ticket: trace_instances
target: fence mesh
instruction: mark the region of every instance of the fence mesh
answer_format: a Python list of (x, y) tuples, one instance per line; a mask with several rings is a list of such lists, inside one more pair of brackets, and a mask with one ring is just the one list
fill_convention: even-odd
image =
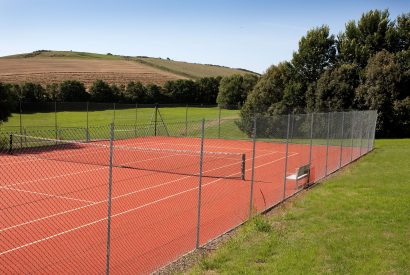
[(2, 125), (0, 132), (0, 166), (1, 226), (0, 273), (149, 273), (164, 266), (186, 253), (206, 245), (210, 241), (243, 223), (251, 217), (268, 209), (355, 160), (373, 149), (377, 116), (376, 111), (361, 111), (263, 116), (241, 119), (237, 110), (186, 106), (141, 106), (137, 105), (82, 103), (45, 103), (41, 105), (21, 104), (21, 112), (13, 116), (9, 123)]

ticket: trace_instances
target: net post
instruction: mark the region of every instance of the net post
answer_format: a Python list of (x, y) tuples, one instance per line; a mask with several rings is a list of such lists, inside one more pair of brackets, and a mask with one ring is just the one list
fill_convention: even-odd
[(218, 109), (219, 107), (218, 114), (218, 138), (220, 138), (221, 126), (221, 108), (219, 105)]
[(109, 165), (109, 169), (108, 188), (107, 209), (107, 233), (106, 254), (106, 274), (108, 275), (110, 270), (110, 246), (111, 224), (111, 215), (112, 193), (112, 181), (113, 159), (113, 152), (114, 130), (114, 124), (113, 122), (110, 126), (110, 134)]
[(202, 180), (203, 165), (203, 161), (204, 133), (204, 129), (205, 121), (206, 120), (202, 119), (201, 128), (201, 137), (200, 154), (199, 173), (198, 186), (198, 190), (197, 211), (197, 218), (196, 239), (196, 249), (198, 249), (200, 245), (200, 226), (201, 210)]
[(287, 175), (288, 157), (289, 138), (290, 124), (291, 114), (288, 114), (287, 128), (286, 141), (285, 157), (284, 178), (284, 184), (283, 197), (283, 201), (286, 197), (286, 191)]
[(344, 132), (344, 122), (345, 114), (346, 113), (342, 112), (342, 120), (341, 137), (340, 152), (339, 169), (343, 166), (342, 165), (343, 148)]
[(245, 180), (245, 176), (246, 166), (245, 167), (246, 161), (246, 156), (247, 155), (243, 154), (241, 156), (241, 179), (244, 180)]
[(253, 196), (254, 182), (255, 170), (255, 166), (256, 146), (256, 138), (257, 130), (256, 128), (257, 118), (258, 117), (254, 116), (253, 125), (253, 135), (252, 140), (253, 138), (252, 145), (253, 143), (252, 154), (252, 166), (250, 190), (250, 199), (249, 214), (249, 218), (253, 217), (252, 216), (253, 202)]
[(9, 135), (9, 143), (8, 154), (11, 154), (9, 155), (13, 154), (13, 135), (11, 132)]
[[(309, 156), (309, 169), (311, 169), (312, 158), (313, 136), (313, 132), (314, 118), (314, 114), (312, 111), (311, 117), (310, 134), (310, 139)], [(308, 185), (310, 180), (310, 178), (309, 177), (308, 180)], [(310, 177), (310, 173), (309, 176)]]

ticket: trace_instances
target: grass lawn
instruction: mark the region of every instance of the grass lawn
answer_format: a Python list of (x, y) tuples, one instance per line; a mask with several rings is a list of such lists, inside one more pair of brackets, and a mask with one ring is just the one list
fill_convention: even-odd
[[(23, 127), (54, 127), (56, 118), (59, 127), (85, 127), (87, 123), (87, 118), (86, 105), (83, 106), (84, 111), (58, 111), (56, 117), (53, 111), (54, 106), (50, 102), (50, 112), (44, 112), (26, 113), (22, 115), (22, 123)], [(150, 123), (153, 118), (154, 108), (131, 108), (114, 110), (110, 109), (94, 111), (89, 110), (88, 115), (89, 125), (109, 125), (115, 118), (115, 123), (121, 125), (134, 125), (136, 121), (139, 124)], [(169, 122), (184, 122), (187, 115), (188, 121), (200, 120), (204, 118), (208, 120), (217, 120), (219, 116), (219, 109), (216, 107), (211, 108), (189, 107), (188, 110), (184, 107), (165, 107), (159, 109), (164, 121)], [(18, 127), (20, 122), (20, 115), (14, 112), (7, 122), (2, 125), (3, 128)], [(221, 109), (221, 118), (239, 118), (239, 110), (229, 110)]]
[(401, 140), (377, 140), (375, 150), (367, 156), (345, 168), (337, 175), (286, 203), (265, 216), (260, 216), (245, 224), (234, 237), (213, 253), (203, 259), (188, 272), (193, 274), (202, 273), (255, 274), (310, 274), (314, 273), (359, 274), (410, 274), (410, 138)]
[[(12, 114), (7, 123), (0, 124), (0, 137), (7, 140), (9, 131), (19, 134), (21, 130), (22, 134), (39, 137), (78, 140), (82, 140), (86, 138), (87, 117), (88, 117), (89, 137), (91, 139), (109, 138), (109, 126), (114, 120), (116, 127), (116, 138), (132, 138), (136, 136), (147, 135), (154, 135), (153, 129), (155, 108), (140, 108), (118, 108), (114, 110), (111, 105), (104, 110), (97, 110), (102, 107), (98, 104), (94, 105), (90, 104), (90, 111), (86, 113), (86, 103), (81, 103), (80, 107), (76, 108), (85, 111), (58, 111), (56, 115), (53, 111), (55, 105), (51, 103), (45, 106), (50, 112), (43, 112), (23, 113), (21, 117), (22, 128), (20, 129), (20, 115), (16, 113)], [(161, 107), (159, 110), (161, 116), (157, 115), (158, 127), (158, 134), (163, 135), (200, 137), (200, 124), (202, 119), (206, 119), (206, 137), (239, 138), (247, 138), (246, 134), (239, 130), (235, 122), (239, 117), (239, 110), (228, 110), (215, 107), (188, 107)], [(167, 128), (166, 133), (161, 118), (163, 119)], [(64, 104), (60, 109), (58, 104), (57, 110), (64, 110)], [(58, 133), (56, 133), (56, 122), (58, 126)], [(138, 124), (138, 128), (134, 127)]]

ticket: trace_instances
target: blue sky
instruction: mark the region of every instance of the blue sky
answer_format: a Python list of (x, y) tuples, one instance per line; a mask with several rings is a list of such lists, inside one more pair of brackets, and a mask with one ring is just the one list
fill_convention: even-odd
[(329, 1), (306, 1), (284, 0), (280, 1), (248, 0), (129, 0), (4, 0), (0, 0), (0, 56), (43, 49), (83, 51), (129, 55), (140, 55), (167, 58), (191, 62), (215, 64), (248, 69), (262, 73), (271, 65), (284, 60), (289, 60), (297, 49), (299, 39), (311, 28), (325, 24), (329, 25), (332, 33), (337, 34), (344, 29), (345, 23), (349, 20), (358, 20), (363, 12), (373, 9), (389, 9), (392, 19), (405, 12), (410, 12), (410, 1), (402, 0), (395, 1), (363, 0)]

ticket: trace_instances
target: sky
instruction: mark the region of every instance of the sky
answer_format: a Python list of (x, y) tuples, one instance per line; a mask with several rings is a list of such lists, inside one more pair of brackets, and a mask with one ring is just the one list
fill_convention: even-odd
[(398, 15), (410, 12), (410, 0), (385, 1), (379, 0), (310, 1), (283, 0), (279, 1), (255, 0), (103, 0), (0, 0), (0, 56), (30, 52), (41, 49), (54, 50), (67, 50), (126, 55), (158, 57), (190, 62), (222, 65), (237, 68), (245, 68), (262, 74), (269, 66), (292, 58), (293, 51), (297, 51), (299, 39), (310, 29), (325, 24), (329, 26), (331, 33), (336, 35), (344, 30), (345, 23), (351, 20), (358, 20), (363, 13), (373, 9), (389, 9), (391, 19), (395, 19)]

